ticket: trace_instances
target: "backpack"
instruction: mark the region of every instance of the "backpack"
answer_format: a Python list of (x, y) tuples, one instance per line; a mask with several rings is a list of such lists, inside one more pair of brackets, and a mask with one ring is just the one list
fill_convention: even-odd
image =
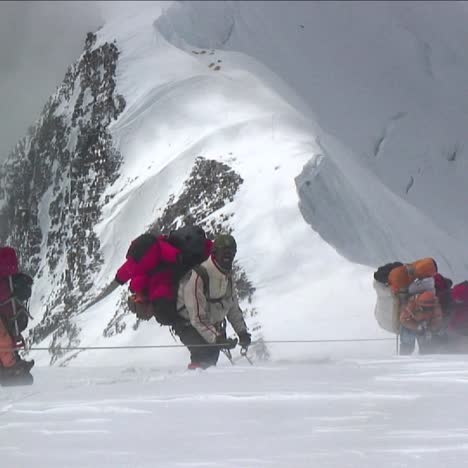
[(201, 227), (193, 225), (188, 225), (174, 231), (171, 231), (167, 239), (167, 241), (175, 247), (181, 250), (182, 254), (182, 262), (187, 270), (200, 263), (206, 260), (206, 242), (207, 240), (205, 232)]
[(431, 258), (424, 258), (411, 263), (406, 264), (392, 269), (388, 276), (388, 282), (395, 293), (407, 292), (408, 288), (413, 281), (417, 279), (422, 279), (434, 276), (438, 271), (437, 263)]
[(30, 316), (27, 306), (24, 304), (31, 296), (33, 280), (29, 275), (19, 272), (19, 264), (15, 249), (11, 247), (2, 247), (0, 250), (0, 318), (5, 325), (9, 333), (13, 338), (18, 346), (24, 343), (21, 333), (27, 328)]
[(398, 334), (399, 332), (399, 320), (400, 302), (398, 297), (394, 294), (392, 292), (390, 287), (374, 279), (373, 285), (377, 296), (374, 311), (375, 318), (379, 326), (384, 330), (391, 333)]
[[(179, 282), (184, 275), (196, 265), (206, 260), (207, 256), (207, 240), (205, 232), (200, 226), (188, 225), (170, 232), (168, 236), (157, 235), (150, 233), (146, 233), (133, 240), (129, 248), (126, 257), (131, 258), (139, 262), (154, 245), (161, 240), (163, 240), (181, 251), (181, 262), (177, 264), (162, 262), (157, 265), (150, 271), (149, 275), (163, 274), (171, 269), (174, 274), (174, 288), (177, 292)], [(138, 316), (136, 317), (146, 320), (152, 315), (162, 325), (171, 325), (176, 315), (175, 299), (171, 300), (164, 297), (157, 299), (157, 304), (154, 300), (150, 308), (144, 303), (136, 301), (134, 297), (130, 296), (128, 303), (130, 310)]]
[(453, 287), (451, 291), (451, 296), (455, 303), (466, 304), (468, 304), (468, 281), (464, 281), (454, 286)]
[(32, 289), (33, 280), (29, 275), (19, 272), (19, 265), (16, 252), (12, 247), (4, 247), (0, 249), (0, 318), (5, 324), (10, 334), (15, 338), (20, 338), (20, 334), (27, 328), (30, 316), (27, 307), (24, 303), (30, 298)]
[(448, 327), (450, 331), (460, 335), (468, 336), (468, 281), (464, 281), (456, 285), (450, 290), (452, 302), (451, 307), (451, 314), (449, 320)]
[(420, 279), (416, 279), (409, 285), (408, 290), (408, 296), (412, 296), (420, 294), (427, 291), (433, 292), (434, 294), (436, 293), (435, 282), (434, 277), (427, 277)]
[[(0, 288), (4, 291), (8, 291), (8, 295), (2, 294), (3, 300), (0, 300), (0, 317), (2, 315), (8, 330), (12, 336), (19, 336), (28, 327), (30, 315), (26, 304), (30, 297), (32, 292), (33, 279), (29, 275), (22, 273), (18, 273), (8, 277), (8, 287)], [(7, 283), (0, 278), (0, 282)]]
[(395, 268), (404, 265), (400, 262), (394, 262), (392, 263), (388, 263), (382, 266), (378, 267), (378, 268), (374, 273), (374, 279), (380, 283), (384, 284), (388, 284), (388, 277), (390, 272)]
[(377, 299), (374, 311), (374, 315), (380, 328), (392, 333), (398, 334), (400, 327), (399, 317), (401, 308), (410, 297), (427, 291), (436, 292), (434, 275), (437, 273), (437, 263), (431, 258), (426, 258), (410, 264), (403, 264), (399, 262), (390, 263), (382, 266), (374, 273), (374, 288), (377, 295)]
[(19, 266), (16, 252), (13, 248), (9, 247), (2, 247), (0, 250), (0, 277), (5, 277), (16, 274), (19, 270)]
[(182, 261), (188, 270), (197, 264), (203, 262), (206, 258), (206, 236), (205, 232), (201, 227), (193, 225), (188, 225), (173, 231), (171, 231), (167, 237), (150, 233), (143, 234), (133, 240), (126, 254), (126, 258), (132, 258), (138, 263), (156, 242), (161, 238), (180, 250), (182, 254)]
[(126, 254), (126, 258), (133, 258), (137, 262), (139, 262), (154, 244), (158, 241), (158, 237), (155, 235), (150, 233), (146, 233), (141, 235), (132, 241), (130, 246)]

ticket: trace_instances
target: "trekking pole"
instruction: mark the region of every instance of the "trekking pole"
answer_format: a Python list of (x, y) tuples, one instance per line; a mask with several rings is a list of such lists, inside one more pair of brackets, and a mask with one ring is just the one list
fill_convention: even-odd
[(396, 348), (396, 354), (398, 357), (399, 353), (399, 334), (396, 334), (395, 344)]
[(253, 365), (253, 361), (249, 358), (247, 354), (248, 348), (246, 347), (242, 347), (240, 351), (240, 355), (246, 359), (249, 363), (251, 365)]

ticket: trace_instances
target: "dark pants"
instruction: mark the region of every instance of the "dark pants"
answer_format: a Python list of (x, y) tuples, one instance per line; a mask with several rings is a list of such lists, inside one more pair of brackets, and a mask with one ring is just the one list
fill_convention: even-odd
[(416, 332), (413, 331), (402, 326), (400, 329), (400, 355), (409, 355), (413, 353), (415, 349), (417, 336)]
[(205, 340), (191, 324), (188, 320), (181, 319), (172, 324), (172, 329), (182, 342), (189, 350), (191, 355), (191, 363), (199, 365), (203, 368), (205, 368), (216, 365), (219, 358), (220, 350), (219, 346), (202, 346), (198, 347), (197, 345), (209, 345)]

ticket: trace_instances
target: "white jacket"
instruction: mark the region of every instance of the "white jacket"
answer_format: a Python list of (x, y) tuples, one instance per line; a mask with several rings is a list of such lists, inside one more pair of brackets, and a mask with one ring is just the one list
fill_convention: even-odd
[(179, 286), (177, 308), (181, 316), (190, 321), (192, 325), (208, 343), (215, 343), (219, 328), (219, 324), (226, 318), (231, 324), (237, 334), (248, 331), (238, 302), (237, 293), (231, 275), (226, 274), (219, 269), (211, 257), (201, 264), (208, 274), (209, 282), (209, 294), (206, 298), (202, 277), (193, 269), (188, 280), (182, 280)]

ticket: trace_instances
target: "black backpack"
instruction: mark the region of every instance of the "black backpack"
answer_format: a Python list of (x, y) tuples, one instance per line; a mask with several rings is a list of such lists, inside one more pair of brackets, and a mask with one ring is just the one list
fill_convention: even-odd
[(182, 263), (185, 270), (189, 270), (194, 266), (205, 261), (207, 257), (206, 252), (206, 240), (207, 240), (205, 232), (200, 226), (188, 225), (174, 231), (171, 231), (167, 240), (171, 244), (182, 251)]
[(15, 337), (23, 332), (28, 326), (29, 320), (31, 317), (29, 313), (27, 302), (31, 296), (33, 281), (32, 277), (22, 272), (11, 275), (12, 295), (6, 300), (0, 301), (0, 306), (8, 304), (12, 312), (3, 318), (5, 324), (10, 334)]
[(394, 263), (389, 263), (379, 267), (374, 273), (374, 279), (380, 283), (385, 284), (389, 283), (388, 282), (388, 277), (391, 271), (395, 268), (403, 265), (403, 263), (399, 262), (392, 262)]
[(31, 297), (33, 281), (32, 277), (27, 274), (21, 272), (16, 274), (12, 276), (13, 288), (13, 295), (21, 301), (27, 301)]
[[(170, 232), (166, 240), (175, 247), (181, 250), (182, 256), (182, 263), (187, 270), (200, 263), (206, 260), (206, 242), (207, 238), (205, 232), (201, 227), (193, 225), (188, 225)], [(126, 257), (130, 257), (139, 262), (154, 244), (158, 242), (159, 236), (152, 233), (146, 233), (133, 240), (127, 252)]]

